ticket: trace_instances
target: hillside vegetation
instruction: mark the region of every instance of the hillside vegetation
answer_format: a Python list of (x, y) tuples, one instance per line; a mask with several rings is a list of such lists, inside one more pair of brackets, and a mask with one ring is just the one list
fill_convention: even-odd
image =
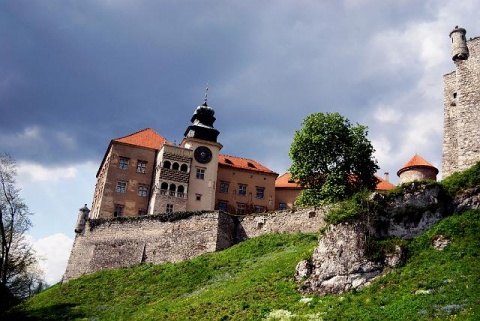
[[(297, 292), (293, 277), (296, 263), (310, 255), (317, 243), (316, 235), (267, 235), (249, 240), (223, 251), (205, 255), (186, 262), (158, 265), (143, 265), (116, 270), (100, 272), (74, 280), (62, 285), (58, 284), (30, 299), (2, 318), (16, 320), (301, 320), (430, 320), (435, 319), (476, 320), (480, 319), (480, 239), (480, 211), (468, 211), (461, 215), (448, 217), (408, 245), (409, 257), (405, 265), (376, 280), (371, 286), (352, 293), (322, 297), (313, 295), (303, 297)], [(452, 242), (442, 250), (432, 248), (432, 241), (439, 233)]]
[[(26, 301), (12, 310), (6, 315), (0, 316), (0, 320), (380, 320), (480, 320), (480, 216), (480, 210), (470, 210), (461, 214), (447, 217), (418, 237), (406, 243), (408, 256), (404, 265), (375, 280), (371, 285), (363, 289), (340, 295), (319, 296), (315, 295), (301, 296), (293, 279), (296, 265), (300, 260), (310, 257), (318, 242), (316, 234), (285, 234), (267, 235), (245, 241), (224, 251), (203, 255), (192, 260), (175, 264), (149, 265), (145, 264), (116, 270), (103, 271), (54, 286)], [(452, 198), (467, 188), (480, 186), (480, 163), (463, 173), (454, 174), (440, 184), (445, 189), (447, 198)], [(435, 240), (445, 240), (449, 243), (442, 250), (432, 245)], [(352, 214), (342, 213), (340, 222)], [(403, 186), (392, 192), (399, 193)]]

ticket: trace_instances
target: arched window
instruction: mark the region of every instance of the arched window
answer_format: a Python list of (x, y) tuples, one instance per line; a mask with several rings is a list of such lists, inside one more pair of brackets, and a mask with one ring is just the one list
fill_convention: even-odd
[(188, 172), (188, 166), (186, 164), (182, 164), (180, 168), (180, 171), (184, 172)]
[(175, 170), (177, 170), (178, 172), (179, 168), (179, 164), (176, 162), (174, 163), (173, 164), (172, 169)]
[(170, 169), (171, 165), (172, 164), (168, 161), (164, 161), (163, 168)]
[(161, 195), (165, 195), (167, 190), (168, 190), (168, 183), (164, 182), (161, 184), (160, 193)]
[(178, 185), (178, 190), (176, 190), (180, 193), (184, 193), (184, 186), (180, 185), (179, 187)]
[(172, 196), (176, 196), (176, 185), (174, 184), (170, 184), (169, 191), (169, 195)]

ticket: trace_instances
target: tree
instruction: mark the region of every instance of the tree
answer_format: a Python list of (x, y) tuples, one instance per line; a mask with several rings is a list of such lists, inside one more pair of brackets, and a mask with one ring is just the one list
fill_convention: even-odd
[(0, 153), (0, 241), (1, 245), (0, 262), (0, 311), (4, 310), (20, 300), (30, 295), (32, 289), (35, 285), (32, 278), (33, 276), (31, 271), (37, 262), (34, 251), (25, 239), (25, 234), (31, 225), (29, 209), (19, 195), (20, 190), (16, 186), (16, 163), (9, 155)]
[(337, 113), (314, 113), (305, 118), (302, 123), (302, 128), (295, 132), (289, 155), (293, 163), (289, 170), (292, 176), (304, 189), (297, 199), (297, 204), (304, 205), (313, 205), (323, 202), (334, 202), (342, 200), (352, 195), (357, 191), (364, 188), (371, 189), (375, 188), (377, 180), (374, 174), (378, 169), (376, 161), (373, 157), (374, 150), (370, 142), (367, 138), (367, 127), (360, 125), (352, 126), (349, 120)]

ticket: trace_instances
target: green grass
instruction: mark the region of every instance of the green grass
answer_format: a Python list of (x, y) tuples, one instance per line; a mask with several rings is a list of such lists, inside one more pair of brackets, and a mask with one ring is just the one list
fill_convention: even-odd
[[(201, 256), (190, 261), (175, 264), (143, 265), (111, 271), (104, 271), (80, 278), (63, 285), (56, 285), (28, 300), (2, 319), (24, 320), (262, 320), (274, 315), (289, 315), (292, 320), (480, 320), (480, 211), (470, 211), (461, 215), (448, 217), (419, 237), (407, 244), (409, 256), (405, 265), (376, 280), (372, 285), (361, 290), (341, 295), (320, 296), (307, 295), (309, 302), (302, 302), (293, 279), (295, 266), (302, 259), (309, 257), (317, 243), (316, 236), (304, 234), (288, 235), (268, 235), (248, 240), (224, 251)], [(431, 247), (431, 239), (439, 233), (452, 241), (442, 252)]]

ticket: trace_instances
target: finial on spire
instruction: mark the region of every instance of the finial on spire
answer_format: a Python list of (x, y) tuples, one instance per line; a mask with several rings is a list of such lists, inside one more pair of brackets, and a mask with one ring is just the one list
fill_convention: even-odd
[(204, 104), (202, 105), (207, 106), (208, 106), (207, 102), (208, 98), (208, 82), (206, 88), (205, 93)]

